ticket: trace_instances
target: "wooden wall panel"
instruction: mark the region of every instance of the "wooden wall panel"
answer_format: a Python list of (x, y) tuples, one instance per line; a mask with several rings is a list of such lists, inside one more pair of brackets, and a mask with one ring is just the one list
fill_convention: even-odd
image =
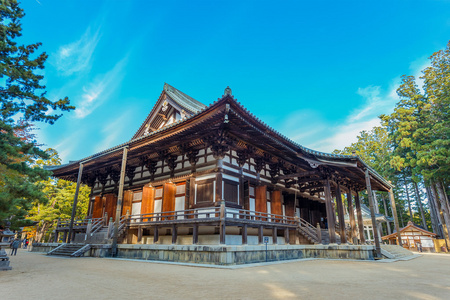
[(96, 196), (95, 199), (93, 213), (92, 218), (101, 218), (102, 216), (103, 208), (103, 204), (102, 197), (98, 196)]
[(255, 197), (256, 195), (255, 204), (255, 210), (258, 212), (262, 212), (266, 213), (267, 211), (267, 186), (261, 185), (263, 186), (257, 186), (255, 190)]
[(141, 210), (141, 214), (146, 214), (153, 213), (154, 211), (155, 188), (153, 187), (144, 186), (143, 189), (142, 197)]
[(286, 216), (289, 216), (294, 217), (295, 215), (295, 207), (294, 209), (295, 201), (295, 195), (294, 195), (288, 194), (290, 195), (285, 195), (284, 200), (285, 200), (285, 204)]
[(105, 212), (107, 212), (108, 216), (108, 220), (112, 217), (114, 222), (115, 218), (117, 203), (117, 196), (113, 194), (106, 194), (105, 196), (106, 200), (105, 205)]
[(124, 191), (123, 205), (122, 208), (122, 216), (127, 214), (127, 210), (128, 211), (130, 215), (132, 210), (132, 206), (133, 192), (131, 191)]
[(271, 197), (271, 213), (274, 214), (278, 215), (282, 215), (282, 210), (281, 195), (281, 191), (277, 190), (275, 191), (273, 191)]
[(175, 209), (175, 199), (176, 189), (176, 185), (172, 183), (166, 183), (164, 184), (163, 197), (162, 208), (162, 212), (174, 211)]

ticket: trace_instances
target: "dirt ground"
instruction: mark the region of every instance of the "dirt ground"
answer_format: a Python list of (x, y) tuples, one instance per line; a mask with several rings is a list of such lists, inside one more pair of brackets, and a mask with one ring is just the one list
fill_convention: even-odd
[(42, 254), (19, 250), (18, 255), (11, 258), (12, 271), (0, 271), (0, 299), (164, 299), (397, 299), (450, 299), (450, 255), (440, 254), (426, 254), (413, 260), (392, 262), (375, 262), (324, 260), (310, 260), (235, 269), (223, 269), (109, 259), (48, 257)]

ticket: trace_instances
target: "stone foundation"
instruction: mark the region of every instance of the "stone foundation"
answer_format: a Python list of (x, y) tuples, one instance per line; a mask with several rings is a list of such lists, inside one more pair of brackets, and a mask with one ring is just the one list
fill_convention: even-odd
[[(133, 244), (119, 244), (117, 257), (121, 258), (176, 262), (209, 264), (224, 265), (231, 265), (266, 262), (266, 245), (260, 245), (237, 246), (219, 245), (155, 245)], [(310, 258), (343, 259), (374, 260), (374, 255), (375, 247), (371, 245), (335, 245), (267, 245), (267, 261), (275, 261)], [(111, 250), (110, 245), (92, 245), (92, 249), (85, 256), (102, 257), (106, 257), (110, 256)], [(41, 246), (33, 247), (31, 251), (42, 252), (48, 252), (59, 244), (41, 244)]]

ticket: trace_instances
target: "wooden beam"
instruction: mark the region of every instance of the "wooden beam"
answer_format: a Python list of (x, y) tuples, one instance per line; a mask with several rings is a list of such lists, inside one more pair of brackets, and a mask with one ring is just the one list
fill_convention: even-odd
[(310, 171), (306, 172), (294, 173), (291, 174), (283, 175), (275, 177), (277, 179), (283, 179), (296, 178), (309, 177), (307, 176), (317, 175), (321, 176), (322, 174), (318, 171)]

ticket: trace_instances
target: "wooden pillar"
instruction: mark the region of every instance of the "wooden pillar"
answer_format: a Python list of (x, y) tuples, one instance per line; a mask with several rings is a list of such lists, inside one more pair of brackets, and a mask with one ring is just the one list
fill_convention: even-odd
[(220, 202), (222, 199), (222, 193), (223, 195), (222, 186), (222, 173), (218, 173), (216, 176), (215, 189), (215, 200), (216, 202)]
[(286, 228), (284, 230), (285, 244), (289, 244), (290, 243), (289, 234), (289, 230), (290, 229)]
[(117, 249), (118, 231), (121, 214), (123, 197), (123, 191), (125, 175), (127, 158), (128, 148), (128, 146), (123, 148), (123, 152), (122, 159), (120, 176), (119, 183), (118, 197), (117, 200), (115, 216), (114, 229), (112, 247), (112, 255), (116, 257)]
[(83, 169), (83, 163), (80, 163), (79, 166), (77, 182), (74, 198), (72, 212), (69, 228), (68, 238), (67, 243), (70, 243), (71, 241), (73, 230), (73, 225), (76, 212), (77, 203), (78, 199), (79, 189), (81, 182), (82, 175)]
[(341, 192), (340, 185), (341, 184), (337, 183), (336, 190), (336, 201), (338, 210), (339, 226), (341, 244), (345, 244), (347, 241), (345, 229), (345, 222), (343, 205)]
[(360, 244), (365, 244), (364, 229), (364, 227), (362, 215), (360, 202), (359, 195), (359, 194), (356, 190), (355, 195), (355, 203), (357, 215), (358, 225), (359, 236)]
[(226, 213), (225, 209), (225, 202), (223, 201), (221, 201), (220, 210), (220, 226), (219, 230), (220, 234), (220, 244), (225, 244), (226, 242), (226, 234), (225, 217)]
[(348, 190), (347, 197), (348, 207), (350, 224), (351, 228), (351, 234), (352, 242), (355, 246), (357, 243), (357, 237), (356, 230), (357, 232), (356, 225), (354, 211), (352, 195), (352, 192), (350, 188)]
[(277, 227), (273, 227), (272, 232), (272, 234), (273, 244), (275, 244), (276, 246), (277, 242)]
[(247, 224), (244, 224), (242, 227), (242, 243), (243, 245), (247, 245), (248, 243), (247, 227)]
[(56, 231), (55, 229), (54, 242), (55, 243), (59, 242), (58, 241), (58, 239), (59, 231)]
[(172, 244), (176, 244), (177, 242), (177, 228), (175, 224), (173, 224), (172, 227)]
[(194, 224), (193, 229), (193, 244), (198, 244), (198, 225), (196, 224)]
[(141, 243), (142, 239), (142, 228), (140, 225), (138, 228), (138, 233), (137, 242), (140, 243)]
[(392, 211), (394, 219), (394, 225), (396, 229), (397, 235), (398, 245), (402, 247), (402, 243), (400, 230), (397, 212), (396, 210), (396, 206), (393, 191), (392, 187), (389, 191), (389, 193), (391, 204)]
[(335, 225), (335, 221), (334, 212), (332, 205), (332, 199), (330, 185), (329, 179), (327, 177), (325, 184), (325, 191), (326, 209), (328, 224), (328, 231), (330, 239), (330, 243), (336, 243)]
[(369, 198), (369, 202), (371, 215), (372, 225), (374, 236), (376, 252), (376, 257), (380, 259), (382, 258), (381, 253), (380, 243), (378, 231), (375, 214), (374, 202), (373, 195), (371, 187), (369, 170), (370, 169), (366, 168), (365, 173), (366, 183), (367, 193)]
[(259, 226), (258, 229), (258, 242), (259, 244), (263, 244), (263, 226)]
[(154, 236), (153, 243), (156, 244), (158, 242), (159, 238), (159, 230), (157, 226), (155, 226), (154, 229)]

